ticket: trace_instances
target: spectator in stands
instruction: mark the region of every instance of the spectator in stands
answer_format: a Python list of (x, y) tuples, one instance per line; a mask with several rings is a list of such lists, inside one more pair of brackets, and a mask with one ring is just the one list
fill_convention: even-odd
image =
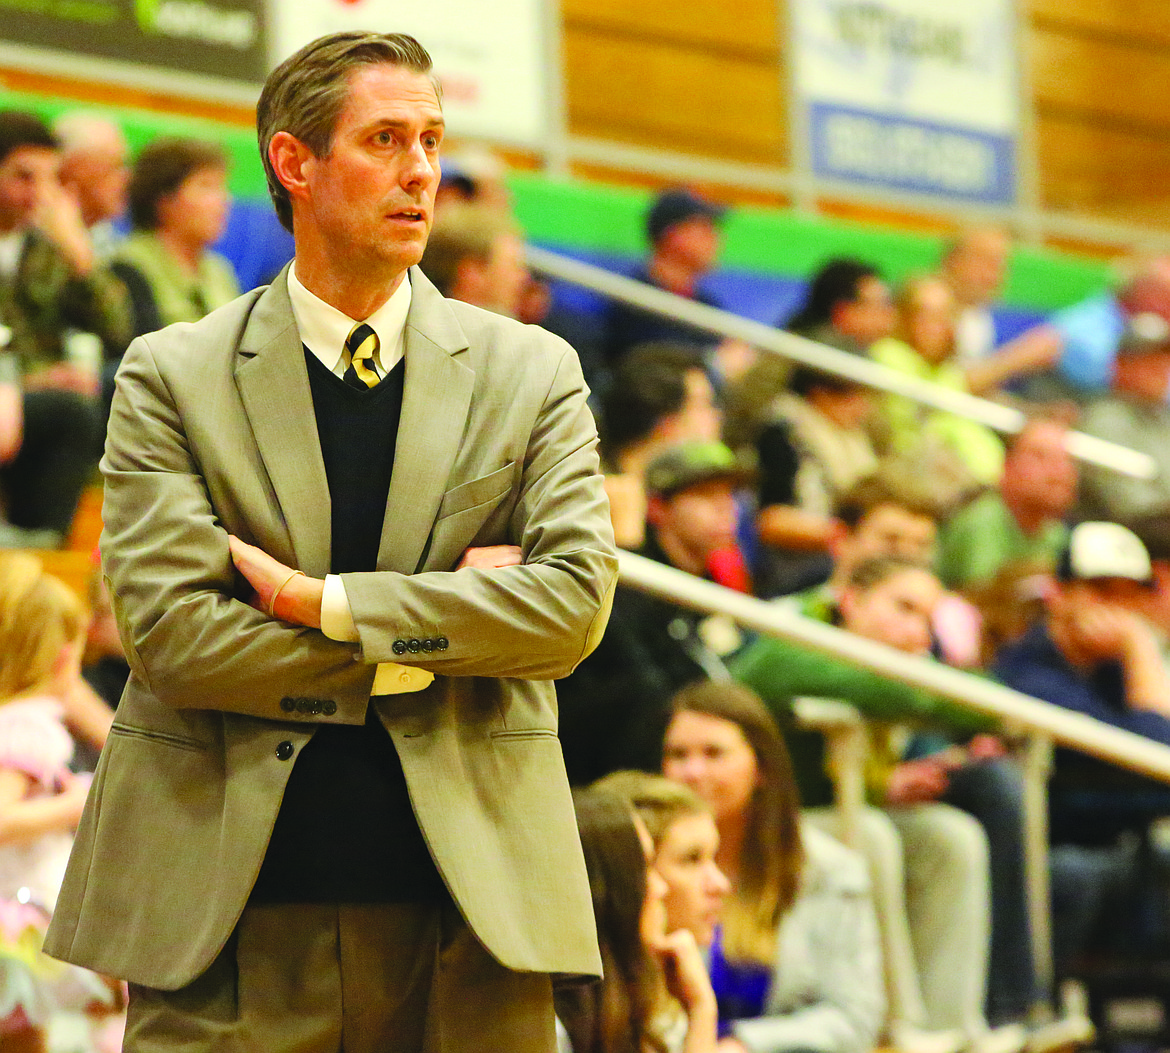
[(1107, 290), (1056, 313), (1050, 321), (1061, 342), (1059, 374), (1078, 398), (1083, 399), (1108, 390), (1120, 347), (1129, 338), (1151, 343), (1164, 338), (1170, 321), (1170, 256), (1156, 256), (1133, 261), (1118, 288)]
[(114, 268), (129, 289), (133, 303), (135, 336), (178, 322), (194, 322), (239, 295), (238, 283), (230, 262), (209, 248), (224, 232), (231, 201), (226, 185), (227, 157), (219, 145), (194, 139), (164, 138), (150, 143), (138, 156), (130, 182), (129, 197), (133, 231), (116, 253)]
[(0, 111), (0, 316), (3, 320), (0, 356), (0, 479), (8, 521), (0, 531), (0, 545), (55, 547), (68, 531), (80, 493), (90, 475), (95, 458), (98, 422), (93, 400), (99, 387), (94, 362), (72, 362), (73, 332), (91, 333), (111, 346), (124, 347), (129, 335), (129, 315), (124, 286), (98, 262), (76, 203), (62, 187), (58, 177), (59, 153), (56, 139), (41, 119), (25, 112)]
[(776, 398), (757, 442), (758, 492), (757, 532), (761, 542), (778, 552), (773, 558), (807, 562), (808, 553), (827, 554), (837, 529), (832, 513), (840, 499), (861, 479), (873, 473), (879, 463), (865, 425), (874, 405), (867, 388), (834, 375), (801, 365), (792, 374), (789, 390)]
[(61, 163), (60, 176), (62, 184), (77, 200), (82, 220), (89, 231), (97, 257), (104, 261), (111, 257), (119, 237), (111, 222), (124, 215), (127, 207), (127, 193), (130, 171), (128, 162), (129, 150), (124, 134), (117, 123), (97, 113), (86, 111), (69, 111), (54, 121), (53, 130), (61, 145)]
[(688, 786), (657, 774), (628, 770), (611, 773), (594, 784), (596, 788), (614, 792), (627, 801), (649, 833), (654, 849), (651, 864), (666, 883), (665, 905), (668, 930), (688, 929), (703, 951), (710, 947), (722, 917), (724, 902), (730, 890), (729, 881), (719, 868), (716, 859), (719, 835), (710, 807)]
[[(646, 234), (651, 246), (651, 256), (632, 276), (636, 279), (681, 297), (711, 306), (718, 306), (715, 300), (701, 290), (700, 281), (715, 267), (720, 251), (720, 223), (726, 210), (688, 189), (674, 188), (662, 192), (655, 200), (646, 216)], [(605, 356), (611, 368), (633, 347), (643, 343), (664, 341), (688, 345), (704, 351), (713, 351), (712, 365), (719, 374), (729, 375), (741, 369), (751, 351), (737, 341), (720, 341), (707, 331), (695, 329), (684, 323), (613, 300), (608, 314)]]
[(599, 984), (561, 987), (555, 998), (560, 1053), (644, 1053), (655, 1049), (668, 1053), (716, 1053), (716, 1000), (694, 937), (685, 928), (668, 933), (664, 899), (668, 891), (662, 877), (648, 864), (654, 853), (649, 836), (623, 797), (602, 787), (576, 791), (574, 799), (595, 914), (604, 975)]
[[(1073, 527), (1057, 565), (1056, 580), (1046, 599), (1044, 619), (1017, 642), (1005, 645), (994, 664), (994, 674), (1005, 684), (1030, 695), (1165, 744), (1170, 744), (1170, 679), (1153, 631), (1132, 609), (1137, 591), (1148, 588), (1154, 579), (1147, 550), (1138, 537), (1118, 523), (1085, 522)], [(1056, 841), (1108, 840), (1123, 828), (1139, 826), (1170, 810), (1170, 796), (1164, 790), (1068, 751), (1059, 751), (1051, 793), (1052, 830)]]
[(1160, 549), (1170, 548), (1170, 406), (1166, 405), (1170, 384), (1170, 330), (1147, 340), (1133, 331), (1125, 337), (1114, 363), (1110, 394), (1093, 400), (1085, 410), (1080, 426), (1085, 432), (1145, 453), (1153, 458), (1157, 469), (1152, 479), (1138, 479), (1095, 466), (1085, 466), (1082, 477), (1080, 517), (1119, 521), (1155, 542)]
[[(882, 1025), (884, 1008), (879, 945), (864, 860), (800, 819), (798, 797), (782, 737), (758, 698), (736, 684), (707, 682), (688, 687), (675, 696), (664, 748), (664, 774), (690, 787), (713, 811), (717, 828), (717, 866), (731, 878), (732, 893), (709, 953), (712, 982), (719, 1004), (721, 1029), (735, 1038), (728, 1049), (833, 1053), (864, 1053), (873, 1047)], [(654, 835), (653, 815), (666, 795), (654, 782), (630, 794)], [(666, 835), (659, 840), (658, 859), (664, 855)]]
[[(606, 631), (598, 647), (568, 677), (557, 682), (561, 742), (570, 781), (579, 785), (621, 768), (658, 769), (669, 698), (683, 685), (706, 676), (729, 677), (724, 660), (743, 644), (743, 636), (730, 619), (705, 615), (619, 584)], [(744, 587), (742, 559), (736, 563), (734, 489), (744, 478), (730, 450), (718, 443), (690, 442), (667, 450), (650, 465), (647, 476), (649, 530), (640, 554), (694, 575)]]
[[(902, 396), (886, 396), (882, 401), (882, 411), (893, 451), (921, 465), (924, 473), (932, 476), (941, 464), (956, 477), (959, 490), (997, 483), (1002, 468), (1003, 447), (996, 435), (984, 426), (971, 420), (926, 407)], [(878, 341), (870, 350), (874, 360), (892, 369), (946, 388), (967, 393), (969, 389), (961, 367), (954, 360), (954, 295), (943, 279), (928, 275), (908, 280), (898, 292), (898, 334)]]
[(1059, 336), (1052, 327), (1045, 325), (1036, 327), (1001, 347), (997, 346), (996, 326), (991, 307), (998, 299), (1005, 279), (1011, 250), (1011, 241), (1007, 232), (996, 227), (976, 226), (961, 231), (946, 243), (940, 265), (940, 274), (952, 290), (958, 310), (955, 327), (955, 363), (963, 369), (968, 389), (975, 394), (985, 394), (1009, 382), (1047, 369), (1056, 363), (1060, 352)]
[(1070, 514), (1077, 495), (1077, 468), (1067, 449), (1067, 427), (1056, 419), (1035, 418), (1025, 424), (1021, 431), (1007, 440), (1003, 472), (997, 489), (982, 494), (946, 521), (942, 529), (937, 564), (942, 581), (950, 588), (962, 589), (990, 583), (1004, 565), (1012, 561), (1043, 558), (1053, 566), (1068, 534), (1063, 520)]
[[(875, 342), (893, 333), (896, 317), (889, 288), (875, 267), (854, 259), (838, 258), (826, 263), (812, 278), (803, 304), (783, 326), (787, 331), (843, 349), (866, 352)], [(727, 425), (724, 438), (735, 449), (755, 443), (773, 402), (786, 389), (791, 371), (791, 365), (779, 355), (766, 354), (760, 357), (727, 392)]]
[(522, 298), (529, 279), (529, 273), (524, 263), (524, 243), (518, 228), (506, 212), (481, 205), (450, 203), (438, 212), (420, 264), (421, 269), (444, 295), (510, 317), (518, 317)]
[[(790, 702), (803, 694), (848, 702), (873, 722), (940, 728), (947, 736), (926, 755), (907, 760), (887, 732), (873, 732), (872, 797), (886, 807), (902, 838), (909, 877), (910, 918), (936, 916), (946, 908), (927, 900), (916, 906), (911, 889), (930, 855), (940, 853), (961, 876), (973, 904), (986, 909), (988, 846), (990, 850), (991, 908), (991, 965), (987, 1013), (995, 1024), (1022, 1023), (1037, 994), (1031, 959), (1023, 871), (1022, 792), (1019, 773), (996, 738), (978, 734), (963, 746), (949, 743), (995, 727), (991, 721), (970, 710), (843, 661), (770, 637), (758, 639), (731, 663), (733, 674), (759, 692), (778, 718), (791, 725)], [(839, 600), (837, 624), (856, 635), (920, 657), (930, 654), (932, 614), (943, 593), (937, 579), (924, 565), (889, 555), (857, 563)], [(915, 940), (928, 1018), (935, 1027), (960, 1027), (971, 1039), (981, 1036), (984, 977), (922, 961), (920, 929)], [(982, 969), (986, 964), (985, 928), (982, 937), (970, 930), (952, 933), (953, 946), (974, 947), (980, 957), (969, 964)], [(873, 861), (885, 878), (876, 884), (889, 889), (898, 862), (878, 855)], [(960, 823), (955, 807), (978, 819), (986, 838), (976, 845), (968, 825)], [(959, 993), (958, 1015), (947, 1015), (941, 1005)], [(883, 851), (875, 836), (870, 852)], [(896, 946), (890, 951), (893, 962), (901, 952)]]
[(0, 1014), (0, 1043), (6, 1050), (14, 1034), (30, 1044), (19, 1048), (41, 1049), (36, 1040), (54, 1009), (84, 1010), (91, 1001), (111, 1003), (111, 991), (101, 979), (81, 969), (39, 958), (40, 937), (56, 901), (69, 851), (89, 785), (89, 777), (73, 775), (67, 767), (74, 747), (64, 721), (68, 697), (78, 689), (86, 619), (80, 601), (64, 584), (44, 573), (38, 560), (29, 553), (0, 554)]
[(715, 395), (698, 352), (685, 345), (660, 343), (643, 345), (633, 349), (616, 367), (612, 382), (600, 396), (599, 425), (602, 461), (617, 545), (638, 550), (645, 541), (646, 497), (644, 481), (646, 468), (657, 455), (680, 442), (699, 440), (718, 441), (721, 418)]

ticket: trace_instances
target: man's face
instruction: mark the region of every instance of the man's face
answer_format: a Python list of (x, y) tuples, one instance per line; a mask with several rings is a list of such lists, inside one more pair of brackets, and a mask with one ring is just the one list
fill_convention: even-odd
[(73, 187), (78, 197), (84, 221), (89, 225), (119, 217), (126, 209), (126, 193), (129, 180), (128, 151), (124, 139), (112, 130), (110, 135), (75, 153), (62, 173), (62, 179)]
[(844, 542), (838, 559), (852, 567), (869, 558), (880, 556), (898, 556), (922, 562), (930, 562), (933, 556), (937, 530), (935, 523), (931, 518), (895, 505), (879, 505), (863, 517), (853, 532)]
[(909, 568), (897, 572), (865, 590), (847, 589), (840, 599), (845, 628), (861, 636), (887, 645), (910, 654), (924, 655), (929, 652), (931, 641), (931, 618), (942, 593), (940, 584), (930, 571)]
[(857, 297), (838, 304), (833, 310), (832, 325), (838, 332), (855, 340), (863, 347), (867, 347), (893, 332), (897, 317), (889, 286), (879, 278), (871, 274), (857, 282)]
[(8, 233), (28, 226), (32, 221), (35, 211), (45, 189), (58, 183), (59, 155), (55, 149), (37, 146), (22, 146), (12, 150), (0, 164), (0, 233)]
[(684, 262), (698, 272), (709, 272), (716, 264), (720, 249), (720, 234), (715, 222), (706, 216), (694, 216), (674, 224), (663, 233), (658, 243), (657, 249)]
[(349, 96), (339, 116), (329, 152), (323, 157), (310, 156), (303, 165), (304, 197), (294, 198), (297, 223), (306, 236), (321, 239), (335, 259), (343, 259), (358, 273), (390, 269), (400, 272), (419, 261), (432, 225), (435, 194), (440, 176), (439, 153), (443, 132), (443, 114), (430, 77), (396, 66), (384, 64), (360, 67), (349, 79)]
[(1077, 482), (1076, 466), (1065, 445), (1067, 430), (1059, 423), (1042, 421), (1029, 425), (1017, 439), (1005, 461), (1000, 490), (1009, 504), (1017, 502), (1047, 518), (1060, 519), (1068, 512), (1076, 498)]
[(524, 261), (524, 243), (516, 234), (502, 234), (493, 244), (487, 261), (483, 268), (483, 286), (485, 293), (485, 306), (512, 317), (518, 317), (522, 297), (529, 279), (529, 273)]
[(961, 304), (979, 306), (990, 304), (997, 298), (1004, 279), (1011, 247), (1008, 237), (1003, 232), (994, 230), (973, 231), (945, 262), (945, 269), (948, 280)]
[(668, 534), (700, 565), (705, 565), (711, 554), (735, 543), (736, 523), (736, 507), (731, 483), (723, 479), (715, 479), (693, 485), (667, 498), (656, 500), (652, 522), (661, 535)]
[(679, 442), (693, 440), (716, 441), (720, 438), (722, 416), (716, 401), (714, 390), (706, 373), (701, 369), (689, 369), (684, 376), (685, 395), (683, 404), (677, 414), (676, 427), (671, 441)]

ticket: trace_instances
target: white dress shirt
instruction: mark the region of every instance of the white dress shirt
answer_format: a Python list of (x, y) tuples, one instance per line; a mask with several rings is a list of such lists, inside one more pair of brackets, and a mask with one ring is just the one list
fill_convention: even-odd
[[(366, 319), (354, 320), (306, 289), (297, 277), (295, 262), (288, 272), (288, 289), (293, 313), (302, 342), (334, 375), (343, 376), (347, 366), (344, 357), (345, 340), (357, 321), (363, 321), (377, 333), (379, 347), (373, 362), (374, 369), (382, 379), (404, 356), (404, 330), (411, 299), (410, 278), (405, 278), (387, 301)], [(321, 608), (321, 631), (331, 639), (346, 642), (361, 642), (340, 575), (328, 574), (325, 579)], [(379, 663), (371, 694), (393, 694), (421, 690), (433, 681), (433, 673), (396, 663)]]

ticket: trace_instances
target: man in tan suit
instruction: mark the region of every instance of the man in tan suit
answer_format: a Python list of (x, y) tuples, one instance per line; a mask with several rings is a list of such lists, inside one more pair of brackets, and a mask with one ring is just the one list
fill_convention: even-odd
[(416, 268), (431, 222), (443, 118), (428, 55), (409, 36), (345, 33), (312, 43), (272, 73), (257, 110), (260, 140), (278, 213), (296, 238), (296, 261), (272, 283), (191, 325), (174, 326), (132, 344), (118, 377), (105, 460), (104, 563), (132, 673), (96, 778), (46, 946), (50, 953), (132, 982), (126, 1050), (547, 1053), (554, 1048), (550, 977), (594, 977), (600, 970), (587, 885), (558, 740), (552, 678), (567, 674), (598, 641), (617, 570), (584, 386), (573, 349), (546, 333), (441, 297)]

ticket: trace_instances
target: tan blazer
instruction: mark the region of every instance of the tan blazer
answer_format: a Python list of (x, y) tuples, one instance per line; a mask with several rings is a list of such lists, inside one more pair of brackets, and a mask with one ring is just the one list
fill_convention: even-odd
[[(283, 276), (193, 325), (181, 324), (134, 341), (119, 373), (106, 447), (103, 559), (132, 673), (98, 770), (45, 947), (51, 954), (136, 983), (167, 989), (183, 986), (205, 970), (229, 937), (256, 878), (295, 756), (321, 722), (363, 723), (377, 661), (411, 662), (437, 674), (427, 690), (379, 699), (376, 709), (399, 751), (417, 818), (439, 869), (475, 934), (504, 965), (519, 970), (588, 975), (600, 973), (589, 892), (558, 740), (552, 678), (567, 674), (593, 646), (605, 624), (617, 565), (584, 385), (573, 349), (548, 333), (443, 298), (416, 268), (406, 334), (404, 401), (377, 571), (343, 576), (361, 645), (332, 642), (318, 632), (272, 620), (244, 604), (226, 544), (229, 531), (315, 577), (330, 569), (330, 503), (302, 347)], [(521, 545), (524, 565), (497, 571), (452, 570), (469, 545)], [(447, 650), (398, 654), (396, 641), (447, 637)], [(286, 712), (291, 700), (307, 698), (323, 704)]]

